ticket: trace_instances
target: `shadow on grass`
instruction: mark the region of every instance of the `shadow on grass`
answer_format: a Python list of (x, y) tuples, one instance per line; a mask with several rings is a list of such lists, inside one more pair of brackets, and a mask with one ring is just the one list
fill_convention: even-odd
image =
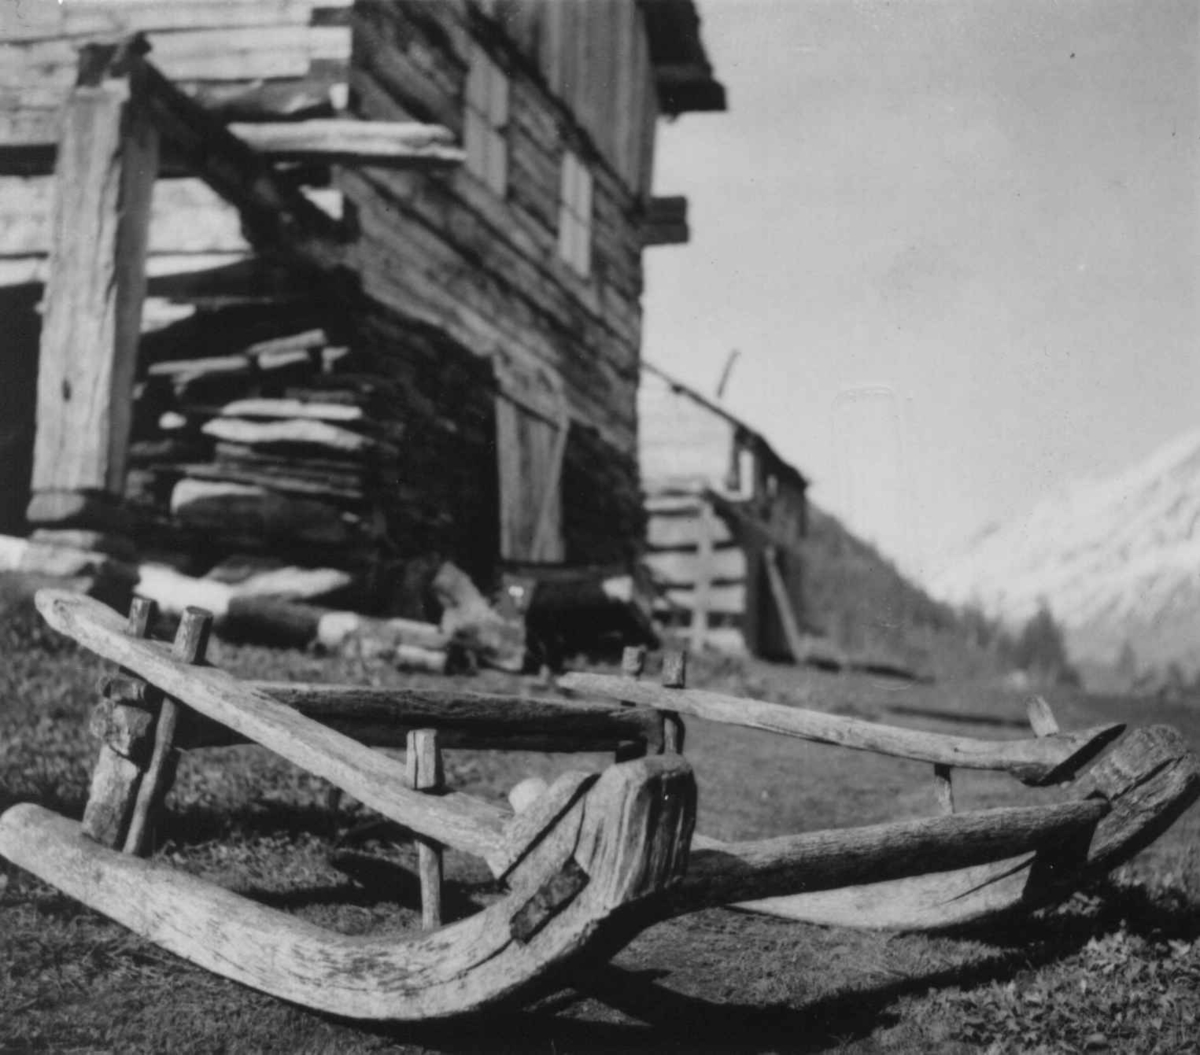
[[(366, 1027), (370, 1031), (400, 1043), (416, 1043), (449, 1055), (481, 1050), (503, 1053), (543, 1050), (588, 1053), (637, 1050), (822, 1052), (858, 1040), (899, 1023), (898, 1000), (947, 987), (973, 988), (1008, 979), (1023, 971), (1040, 969), (1078, 953), (1092, 939), (1121, 928), (1150, 939), (1200, 937), (1200, 904), (1168, 895), (1153, 897), (1141, 887), (1120, 886), (1105, 880), (1076, 904), (1031, 918), (1013, 918), (984, 927), (960, 928), (955, 935), (988, 943), (994, 949), (972, 964), (928, 971), (869, 987), (849, 989), (802, 1006), (719, 1003), (677, 991), (661, 983), (665, 970), (631, 970), (609, 963), (578, 968), (556, 980), (571, 987), (544, 998), (534, 1008), (484, 1014), (450, 1024)], [(585, 1000), (594, 1000), (632, 1021), (606, 1022), (559, 1017), (559, 1013)]]

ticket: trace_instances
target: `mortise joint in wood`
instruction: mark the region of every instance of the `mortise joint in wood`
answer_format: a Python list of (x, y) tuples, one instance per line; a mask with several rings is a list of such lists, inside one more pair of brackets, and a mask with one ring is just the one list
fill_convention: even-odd
[(954, 802), (952, 776), (952, 767), (944, 764), (934, 764), (935, 793), (940, 813), (946, 815), (954, 814)]

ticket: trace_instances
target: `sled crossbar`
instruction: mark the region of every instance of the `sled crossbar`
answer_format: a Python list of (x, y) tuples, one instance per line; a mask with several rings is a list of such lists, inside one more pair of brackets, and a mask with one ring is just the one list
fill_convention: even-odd
[(990, 741), (900, 728), (849, 717), (693, 689), (662, 687), (649, 682), (577, 671), (559, 679), (563, 688), (726, 724), (733, 724), (822, 743), (953, 767), (1005, 771), (1028, 785), (1041, 786), (1067, 781), (1120, 735), (1125, 727), (1120, 724), (1107, 724), (1076, 732), (1010, 741)]

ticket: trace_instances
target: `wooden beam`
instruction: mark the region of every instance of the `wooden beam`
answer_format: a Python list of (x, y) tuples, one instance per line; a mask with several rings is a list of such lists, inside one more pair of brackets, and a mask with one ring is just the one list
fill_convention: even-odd
[(464, 151), (455, 144), (453, 134), (444, 126), (407, 122), (365, 121), (346, 119), (318, 119), (297, 122), (253, 123), (235, 123), (228, 126), (230, 131), (263, 155), (274, 160), (366, 162), (394, 167), (424, 169), (447, 168), (462, 164), (465, 159)]
[(345, 246), (341, 243), (340, 225), (307, 199), (300, 190), (275, 177), (270, 162), (179, 89), (143, 57), (150, 49), (144, 38), (137, 34), (123, 45), (126, 61), (141, 79), (151, 117), (167, 150), (240, 211), (249, 237), (258, 249), (273, 249), (322, 271), (338, 270), (345, 264)]
[(114, 49), (89, 46), (81, 51), (79, 83), (67, 99), (62, 117), (47, 284), (40, 350), (30, 521), (40, 521), (39, 493), (122, 495), (132, 414), (132, 391), (146, 282), (145, 269), (151, 194), (158, 163), (159, 136), (139, 78), (122, 65)]
[(1009, 858), (1022, 853), (1051, 848), (1082, 833), (1088, 837), (1111, 808), (1101, 799), (1044, 806), (993, 809), (940, 817), (807, 833), (752, 842), (723, 844), (699, 839), (690, 858), (688, 872), (672, 902), (676, 912), (689, 912), (706, 907), (823, 890), (952, 870)]
[(754, 728), (822, 743), (961, 768), (1007, 771), (1028, 785), (1040, 786), (1066, 781), (1124, 731), (1122, 724), (1107, 724), (1080, 731), (1035, 739), (1004, 741), (988, 741), (900, 728), (843, 716), (694, 689), (670, 689), (609, 675), (575, 672), (559, 678), (560, 687), (690, 715), (712, 721)]
[(685, 244), (690, 240), (690, 230), (688, 220), (688, 199), (682, 195), (668, 197), (654, 197), (649, 200), (641, 224), (641, 239), (643, 247)]

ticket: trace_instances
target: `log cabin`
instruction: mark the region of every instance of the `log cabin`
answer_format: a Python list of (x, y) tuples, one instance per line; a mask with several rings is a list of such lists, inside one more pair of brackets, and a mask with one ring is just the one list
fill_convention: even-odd
[(646, 563), (659, 588), (658, 620), (686, 636), (693, 651), (707, 647), (799, 662), (812, 660), (816, 641), (804, 609), (803, 542), (808, 530), (807, 478), (777, 453), (764, 435), (704, 395), (644, 360), (639, 400), (640, 463), (648, 516)]
[(0, 20), (0, 309), (4, 314), (2, 531), (30, 531), (47, 543), (131, 537), (143, 552), (186, 554), (194, 571), (233, 551), (364, 570), (435, 551), (483, 577), (507, 563), (628, 564), (645, 538), (636, 446), (644, 249), (687, 240), (686, 201), (653, 194), (654, 139), (660, 120), (725, 109), (725, 93), (708, 60), (691, 0), (77, 0), (7, 6)]

